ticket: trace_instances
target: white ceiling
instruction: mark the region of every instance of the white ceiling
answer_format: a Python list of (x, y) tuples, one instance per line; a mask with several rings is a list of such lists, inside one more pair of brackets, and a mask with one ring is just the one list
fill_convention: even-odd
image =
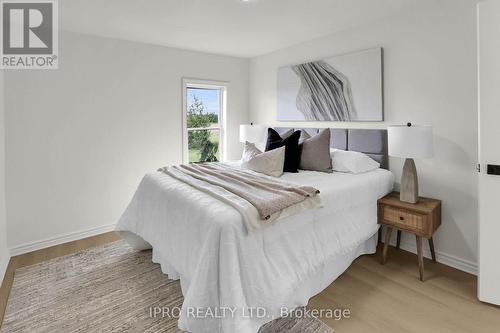
[(96, 35), (200, 51), (244, 57), (252, 57), (274, 51), (288, 46), (398, 14), (404, 11), (414, 10), (419, 6), (434, 0), (250, 0), (246, 2), (239, 0), (70, 0), (59, 1), (60, 29)]

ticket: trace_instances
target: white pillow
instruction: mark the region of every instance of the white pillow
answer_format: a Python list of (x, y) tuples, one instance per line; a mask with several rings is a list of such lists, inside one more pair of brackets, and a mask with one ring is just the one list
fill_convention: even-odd
[(339, 150), (340, 149), (331, 149), (330, 153), (332, 160), (332, 167), (333, 171), (344, 172), (356, 174), (362, 173), (375, 170), (379, 168), (380, 164), (365, 154), (360, 152)]
[(241, 162), (241, 168), (251, 170), (275, 177), (279, 177), (283, 174), (283, 170), (285, 158), (285, 146), (265, 152), (260, 151), (253, 143), (245, 142), (244, 150)]

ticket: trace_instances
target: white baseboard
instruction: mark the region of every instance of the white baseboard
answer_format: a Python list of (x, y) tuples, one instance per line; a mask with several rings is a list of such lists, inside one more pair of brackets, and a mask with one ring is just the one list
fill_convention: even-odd
[(49, 247), (85, 238), (97, 235), (108, 232), (113, 231), (116, 225), (117, 224), (110, 224), (102, 226), (85, 230), (58, 236), (34, 242), (25, 244), (11, 248), (10, 249), (10, 255), (15, 256), (38, 250)]
[[(477, 263), (462, 259), (452, 255), (438, 251), (435, 251), (436, 257), (436, 261), (440, 263), (457, 269), (474, 275), (478, 275), (478, 270)], [(417, 254), (416, 243), (411, 242), (402, 240), (400, 248), (402, 249)], [(424, 257), (431, 259), (430, 251), (427, 247), (423, 247), (423, 253)], [(391, 241), (391, 245), (396, 246), (396, 242), (393, 238)]]
[(7, 270), (8, 265), (10, 260), (10, 256), (5, 257), (7, 258), (1, 258), (0, 261), (0, 286), (2, 285), (4, 277)]

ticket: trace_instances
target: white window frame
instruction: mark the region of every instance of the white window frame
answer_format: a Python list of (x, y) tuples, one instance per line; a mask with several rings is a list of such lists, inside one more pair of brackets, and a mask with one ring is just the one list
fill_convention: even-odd
[(219, 157), (221, 161), (225, 161), (226, 153), (226, 131), (227, 97), (227, 91), (229, 86), (228, 82), (224, 81), (204, 80), (200, 79), (182, 78), (182, 92), (183, 100), (182, 113), (183, 111), (182, 120), (183, 138), (182, 142), (183, 146), (183, 154), (182, 159), (183, 163), (189, 163), (188, 136), (187, 119), (187, 88), (216, 89), (220, 89), (219, 100), (220, 109), (219, 120), (219, 128), (197, 128), (194, 130), (211, 130), (218, 129), (220, 134), (219, 147)]

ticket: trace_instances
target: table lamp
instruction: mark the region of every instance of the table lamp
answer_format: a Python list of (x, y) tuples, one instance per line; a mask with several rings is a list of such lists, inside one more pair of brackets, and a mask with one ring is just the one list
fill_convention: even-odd
[(256, 125), (252, 123), (250, 124), (244, 124), (240, 125), (240, 142), (243, 143), (247, 141), (251, 143), (260, 143), (265, 141), (266, 139), (267, 127), (266, 127), (262, 125)]
[(406, 158), (401, 179), (400, 198), (401, 201), (411, 203), (418, 203), (418, 178), (414, 158), (429, 158), (433, 156), (433, 134), (431, 126), (413, 126), (410, 122), (406, 125), (400, 126), (388, 126), (388, 152), (390, 156)]

